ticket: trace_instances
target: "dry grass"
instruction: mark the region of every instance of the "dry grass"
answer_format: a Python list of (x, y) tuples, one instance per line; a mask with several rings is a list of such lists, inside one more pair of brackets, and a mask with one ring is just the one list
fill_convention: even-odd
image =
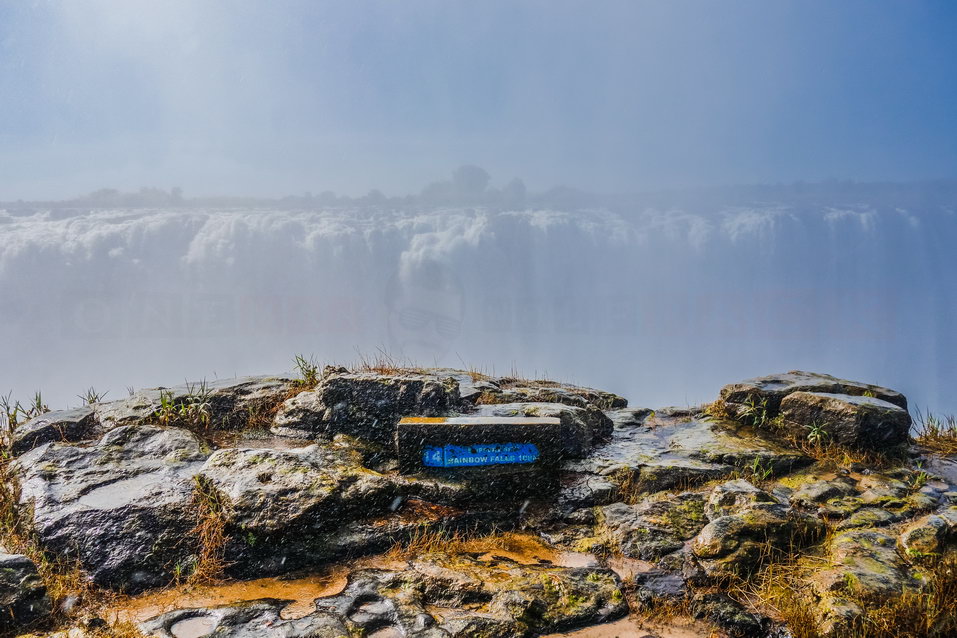
[(786, 625), (794, 638), (819, 638), (817, 617), (814, 612), (812, 594), (807, 590), (806, 583), (813, 570), (812, 563), (799, 563), (795, 556), (780, 562), (769, 564), (759, 575), (752, 579), (738, 581), (732, 587), (732, 595), (757, 612), (768, 615)]
[[(867, 451), (854, 449), (840, 445), (829, 439), (826, 424), (819, 428), (801, 428), (793, 424), (785, 423), (780, 415), (771, 417), (766, 413), (761, 413), (762, 408), (752, 406), (745, 411), (758, 411), (759, 417), (738, 417), (731, 411), (723, 400), (719, 399), (706, 406), (704, 410), (709, 420), (718, 423), (739, 423), (753, 427), (789, 447), (819, 462), (843, 466), (853, 463), (860, 463), (868, 467), (878, 469), (900, 465), (908, 460), (906, 446), (879, 451)], [(950, 428), (943, 427), (933, 431), (938, 433), (935, 438), (942, 441), (949, 441), (954, 452), (957, 453), (957, 420), (951, 418), (948, 422)]]
[(305, 385), (294, 385), (285, 392), (267, 403), (259, 404), (250, 407), (247, 413), (247, 417), (244, 430), (268, 430), (273, 426), (276, 415), (286, 401), (311, 388)]
[(858, 463), (872, 469), (881, 469), (900, 466), (908, 461), (906, 446), (877, 451), (853, 449), (828, 440), (820, 441), (811, 441), (807, 437), (796, 434), (781, 437), (790, 446), (818, 462), (838, 466), (846, 466), (854, 463)]
[(646, 483), (640, 479), (640, 473), (623, 469), (618, 471), (615, 476), (615, 480), (618, 484), (618, 495), (621, 501), (629, 505), (635, 505), (648, 495)]
[(735, 421), (735, 415), (728, 409), (727, 405), (723, 399), (718, 399), (704, 407), (704, 412), (709, 420), (716, 422), (729, 421)]
[(938, 416), (929, 412), (923, 412), (918, 408), (916, 412), (916, 442), (929, 450), (943, 454), (957, 454), (957, 416), (953, 415)]
[[(864, 612), (857, 621), (838, 633), (832, 634), (832, 638), (940, 638), (957, 635), (957, 553), (951, 553), (929, 568), (929, 577), (926, 587), (920, 592), (908, 592), (891, 599), (854, 599)], [(770, 564), (757, 576), (746, 581), (738, 581), (731, 586), (731, 594), (756, 611), (768, 615), (787, 626), (794, 638), (821, 638), (822, 634), (818, 621), (815, 598), (808, 584), (814, 573), (827, 564), (824, 559), (809, 555), (792, 555), (782, 561)]]
[(503, 403), (499, 393), (486, 390), (481, 392), (474, 402), (477, 405), (491, 405)]
[(227, 497), (217, 490), (208, 480), (199, 475), (195, 479), (193, 502), (197, 512), (197, 523), (190, 533), (199, 540), (199, 550), (187, 580), (188, 585), (208, 583), (219, 579), (228, 565), (225, 559), (225, 551), (228, 538), (226, 531), (226, 525), (231, 509), (231, 505)]
[(378, 348), (374, 354), (368, 355), (357, 350), (358, 363), (349, 368), (357, 372), (367, 372), (386, 375), (421, 374), (427, 371), (423, 368), (417, 366), (409, 360), (404, 360), (388, 352), (382, 348)]

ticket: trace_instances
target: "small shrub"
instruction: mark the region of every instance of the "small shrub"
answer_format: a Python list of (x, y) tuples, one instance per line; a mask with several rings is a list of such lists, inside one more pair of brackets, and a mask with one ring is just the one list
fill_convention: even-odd
[(317, 386), (319, 379), (319, 365), (311, 358), (307, 358), (301, 354), (296, 354), (294, 361), (295, 365), (300, 377), (299, 384), (311, 388)]

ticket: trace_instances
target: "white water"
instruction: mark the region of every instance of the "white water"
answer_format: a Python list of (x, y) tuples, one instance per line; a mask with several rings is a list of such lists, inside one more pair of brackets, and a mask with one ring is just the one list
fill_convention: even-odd
[(957, 411), (955, 312), (957, 221), (952, 198), (901, 207), (882, 204), (877, 196), (845, 204), (774, 202), (689, 207), (660, 204), (620, 212), (598, 209), (584, 211), (456, 209), (392, 211), (330, 209), (325, 211), (0, 209), (0, 393), (26, 398), (39, 388), (54, 407), (80, 403), (75, 396), (91, 385), (117, 399), (126, 388), (289, 369), (295, 352), (313, 353), (321, 362), (350, 362), (379, 348), (417, 362), (552, 377), (618, 391), (637, 405), (689, 404), (711, 399), (722, 384), (745, 377), (797, 368), (817, 370), (899, 388), (917, 405)]

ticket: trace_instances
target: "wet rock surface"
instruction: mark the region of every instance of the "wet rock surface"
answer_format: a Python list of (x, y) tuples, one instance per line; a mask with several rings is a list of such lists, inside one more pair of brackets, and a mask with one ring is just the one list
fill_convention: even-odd
[(237, 429), (247, 426), (251, 420), (266, 419), (268, 411), (274, 407), (276, 403), (297, 386), (297, 382), (292, 375), (264, 375), (209, 381), (198, 381), (165, 388), (156, 388), (137, 391), (127, 398), (96, 404), (94, 408), (97, 420), (103, 429), (126, 425), (156, 422), (156, 412), (161, 406), (165, 395), (172, 406), (177, 407), (192, 402), (199, 402), (206, 405), (210, 416), (210, 428)]
[(707, 522), (704, 512), (705, 508), (704, 495), (692, 492), (687, 492), (664, 499), (647, 498), (635, 506), (617, 503), (601, 508), (601, 520), (610, 544), (624, 556), (652, 561), (683, 548), (686, 541), (698, 534)]
[[(77, 560), (97, 586), (130, 592), (161, 586), (195, 566), (203, 550), (195, 530), (204, 517), (203, 498), (215, 501), (225, 575), (238, 579), (281, 576), (407, 545), (402, 567), (355, 568), (342, 589), (322, 594), (308, 614), (285, 614), (288, 601), (269, 598), (171, 611), (140, 622), (145, 633), (164, 638), (194, 636), (535, 636), (614, 620), (633, 610), (675, 604), (727, 636), (784, 636), (779, 617), (768, 617), (728, 584), (759, 578), (767, 564), (790, 559), (801, 578), (790, 585), (801, 591), (823, 636), (849, 631), (868, 609), (863, 601), (890, 600), (926, 587), (930, 567), (957, 549), (957, 461), (917, 450), (877, 464), (876, 455), (905, 443), (910, 420), (903, 395), (886, 388), (800, 371), (726, 385), (715, 407), (630, 408), (619, 396), (587, 388), (448, 370), (358, 372), (329, 367), (311, 390), (285, 376), (245, 378), (206, 385), (201, 398), (209, 417), (201, 424), (157, 421), (157, 404), (185, 405), (197, 398), (196, 385), (135, 393), (127, 399), (39, 417), (24, 425), (12, 440), (21, 454), (11, 466), (20, 488), (20, 501), (40, 544), (51, 556)], [(397, 425), (400, 417), (455, 416), (558, 418), (551, 462), (460, 468), (399, 468)], [(505, 550), (470, 551), (456, 539), (516, 529), (579, 561), (562, 567), (549, 558), (526, 561)], [(817, 426), (826, 429), (816, 452), (806, 434)], [(36, 581), (24, 564), (23, 584)]]
[(793, 425), (799, 428), (820, 427), (827, 436), (839, 444), (860, 449), (883, 449), (906, 443), (912, 420), (905, 409), (886, 401), (868, 396), (806, 392), (793, 392), (785, 397), (780, 404), (781, 414), (786, 427)]
[(32, 511), (32, 525), (43, 547), (56, 555), (78, 559), (97, 585), (133, 591), (164, 584), (171, 579), (174, 565), (195, 551), (195, 537), (189, 534), (196, 521), (191, 503), (193, 495), (193, 478), (207, 456), (203, 446), (195, 435), (184, 430), (143, 425), (114, 428), (93, 445), (85, 447), (50, 442), (20, 457), (17, 463), (20, 479), (22, 505)]
[(277, 601), (264, 600), (235, 607), (182, 610), (160, 616), (141, 625), (150, 634), (166, 638), (177, 636), (177, 624), (189, 621), (205, 627), (207, 634), (255, 638), (279, 635), (308, 637), (348, 635), (430, 637), (477, 636), (532, 636), (620, 618), (628, 610), (618, 577), (610, 570), (599, 568), (569, 568), (521, 564), (505, 559), (483, 561), (463, 556), (436, 555), (415, 558), (403, 570), (367, 569), (353, 572), (343, 593), (316, 600), (316, 612), (294, 620), (284, 620), (278, 615), (283, 605)]
[(343, 369), (327, 368), (317, 387), (300, 393), (284, 402), (276, 415), (273, 430), (276, 434), (310, 438), (342, 433), (387, 444), (393, 440), (396, 425), (402, 416), (442, 416), (460, 408), (459, 384), (454, 378), (428, 374), (403, 373), (398, 375), (367, 372), (352, 373)]
[(179, 610), (164, 614), (141, 624), (140, 629), (147, 635), (159, 638), (189, 638), (213, 635), (225, 638), (270, 638), (276, 636), (287, 638), (339, 638), (350, 635), (343, 622), (330, 614), (313, 614), (308, 617), (288, 620), (281, 617), (280, 613), (287, 601), (266, 599), (234, 605), (212, 608)]
[(824, 524), (815, 516), (794, 510), (777, 501), (774, 497), (743, 480), (735, 480), (715, 487), (708, 499), (705, 511), (710, 521), (693, 540), (691, 549), (708, 575), (713, 577), (746, 576), (757, 570), (771, 551), (783, 552), (791, 551), (817, 539), (824, 532)]
[(727, 385), (720, 390), (719, 398), (736, 411), (740, 411), (748, 404), (765, 406), (772, 417), (779, 412), (782, 400), (787, 396), (796, 392), (827, 393), (861, 396), (869, 395), (907, 410), (907, 399), (899, 392), (879, 386), (843, 379), (820, 373), (800, 371), (789, 372), (754, 378)]
[[(512, 498), (497, 498), (493, 508), (483, 496), (485, 488), (498, 492), (504, 482), (515, 480), (516, 472), (510, 472), (498, 483), (486, 474), (477, 482), (467, 475), (451, 481), (433, 477), (405, 477), (392, 473), (385, 474), (365, 467), (367, 447), (342, 434), (332, 441), (321, 441), (302, 448), (279, 450), (249, 448), (232, 448), (215, 451), (197, 473), (197, 477), (225, 503), (225, 521), (230, 539), (225, 553), (232, 573), (245, 576), (274, 574), (317, 564), (348, 554), (355, 555), (388, 549), (393, 543), (428, 529), (452, 529), (462, 527), (486, 530), (515, 518), (518, 505), (506, 506)], [(540, 489), (536, 476), (525, 476), (525, 483)]]
[(709, 421), (700, 410), (656, 412), (638, 420), (634, 418), (612, 430), (609, 442), (595, 447), (584, 460), (568, 462), (563, 469), (572, 475), (610, 477), (620, 483), (627, 480), (634, 489), (649, 494), (682, 485), (700, 483), (726, 477), (737, 471), (758, 467), (772, 475), (785, 472), (811, 462), (803, 454), (759, 435), (750, 428)]
[(14, 456), (18, 456), (45, 443), (52, 442), (74, 442), (92, 438), (98, 429), (98, 422), (91, 407), (87, 406), (80, 408), (49, 412), (38, 416), (19, 426), (14, 432), (11, 443), (11, 450)]
[(4, 548), (0, 546), (0, 631), (8, 630), (14, 627), (27, 625), (49, 614), (52, 606), (45, 586), (39, 577), (35, 563), (24, 555), (8, 553)]

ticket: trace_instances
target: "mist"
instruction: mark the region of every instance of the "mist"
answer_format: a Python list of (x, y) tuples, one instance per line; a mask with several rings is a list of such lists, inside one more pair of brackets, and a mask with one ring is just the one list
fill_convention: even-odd
[(152, 3), (93, 0), (82, 3), (0, 3), (0, 202), (0, 392), (26, 398), (39, 388), (55, 406), (74, 404), (89, 385), (120, 399), (127, 387), (287, 370), (297, 352), (344, 364), (380, 351), (410, 362), (551, 377), (616, 390), (641, 405), (690, 404), (712, 399), (722, 383), (798, 367), (899, 387), (918, 405), (956, 411), (954, 305), (957, 178), (957, 10), (947, 2), (427, 2)]
[(957, 13), (948, 2), (604, 2), (599, 4), (570, 2), (288, 2), (280, 8), (261, 2), (165, 2), (92, 0), (81, 3), (1, 3), (0, 17), (0, 200), (68, 198), (104, 187), (133, 190), (143, 186), (181, 187), (193, 195), (276, 196), (330, 190), (358, 197), (375, 188), (393, 196), (411, 192), (462, 164), (477, 164), (503, 179), (520, 175), (536, 191), (560, 184), (600, 192), (630, 192), (689, 186), (851, 179), (869, 181), (950, 178), (957, 168), (954, 117), (957, 95), (953, 66)]

